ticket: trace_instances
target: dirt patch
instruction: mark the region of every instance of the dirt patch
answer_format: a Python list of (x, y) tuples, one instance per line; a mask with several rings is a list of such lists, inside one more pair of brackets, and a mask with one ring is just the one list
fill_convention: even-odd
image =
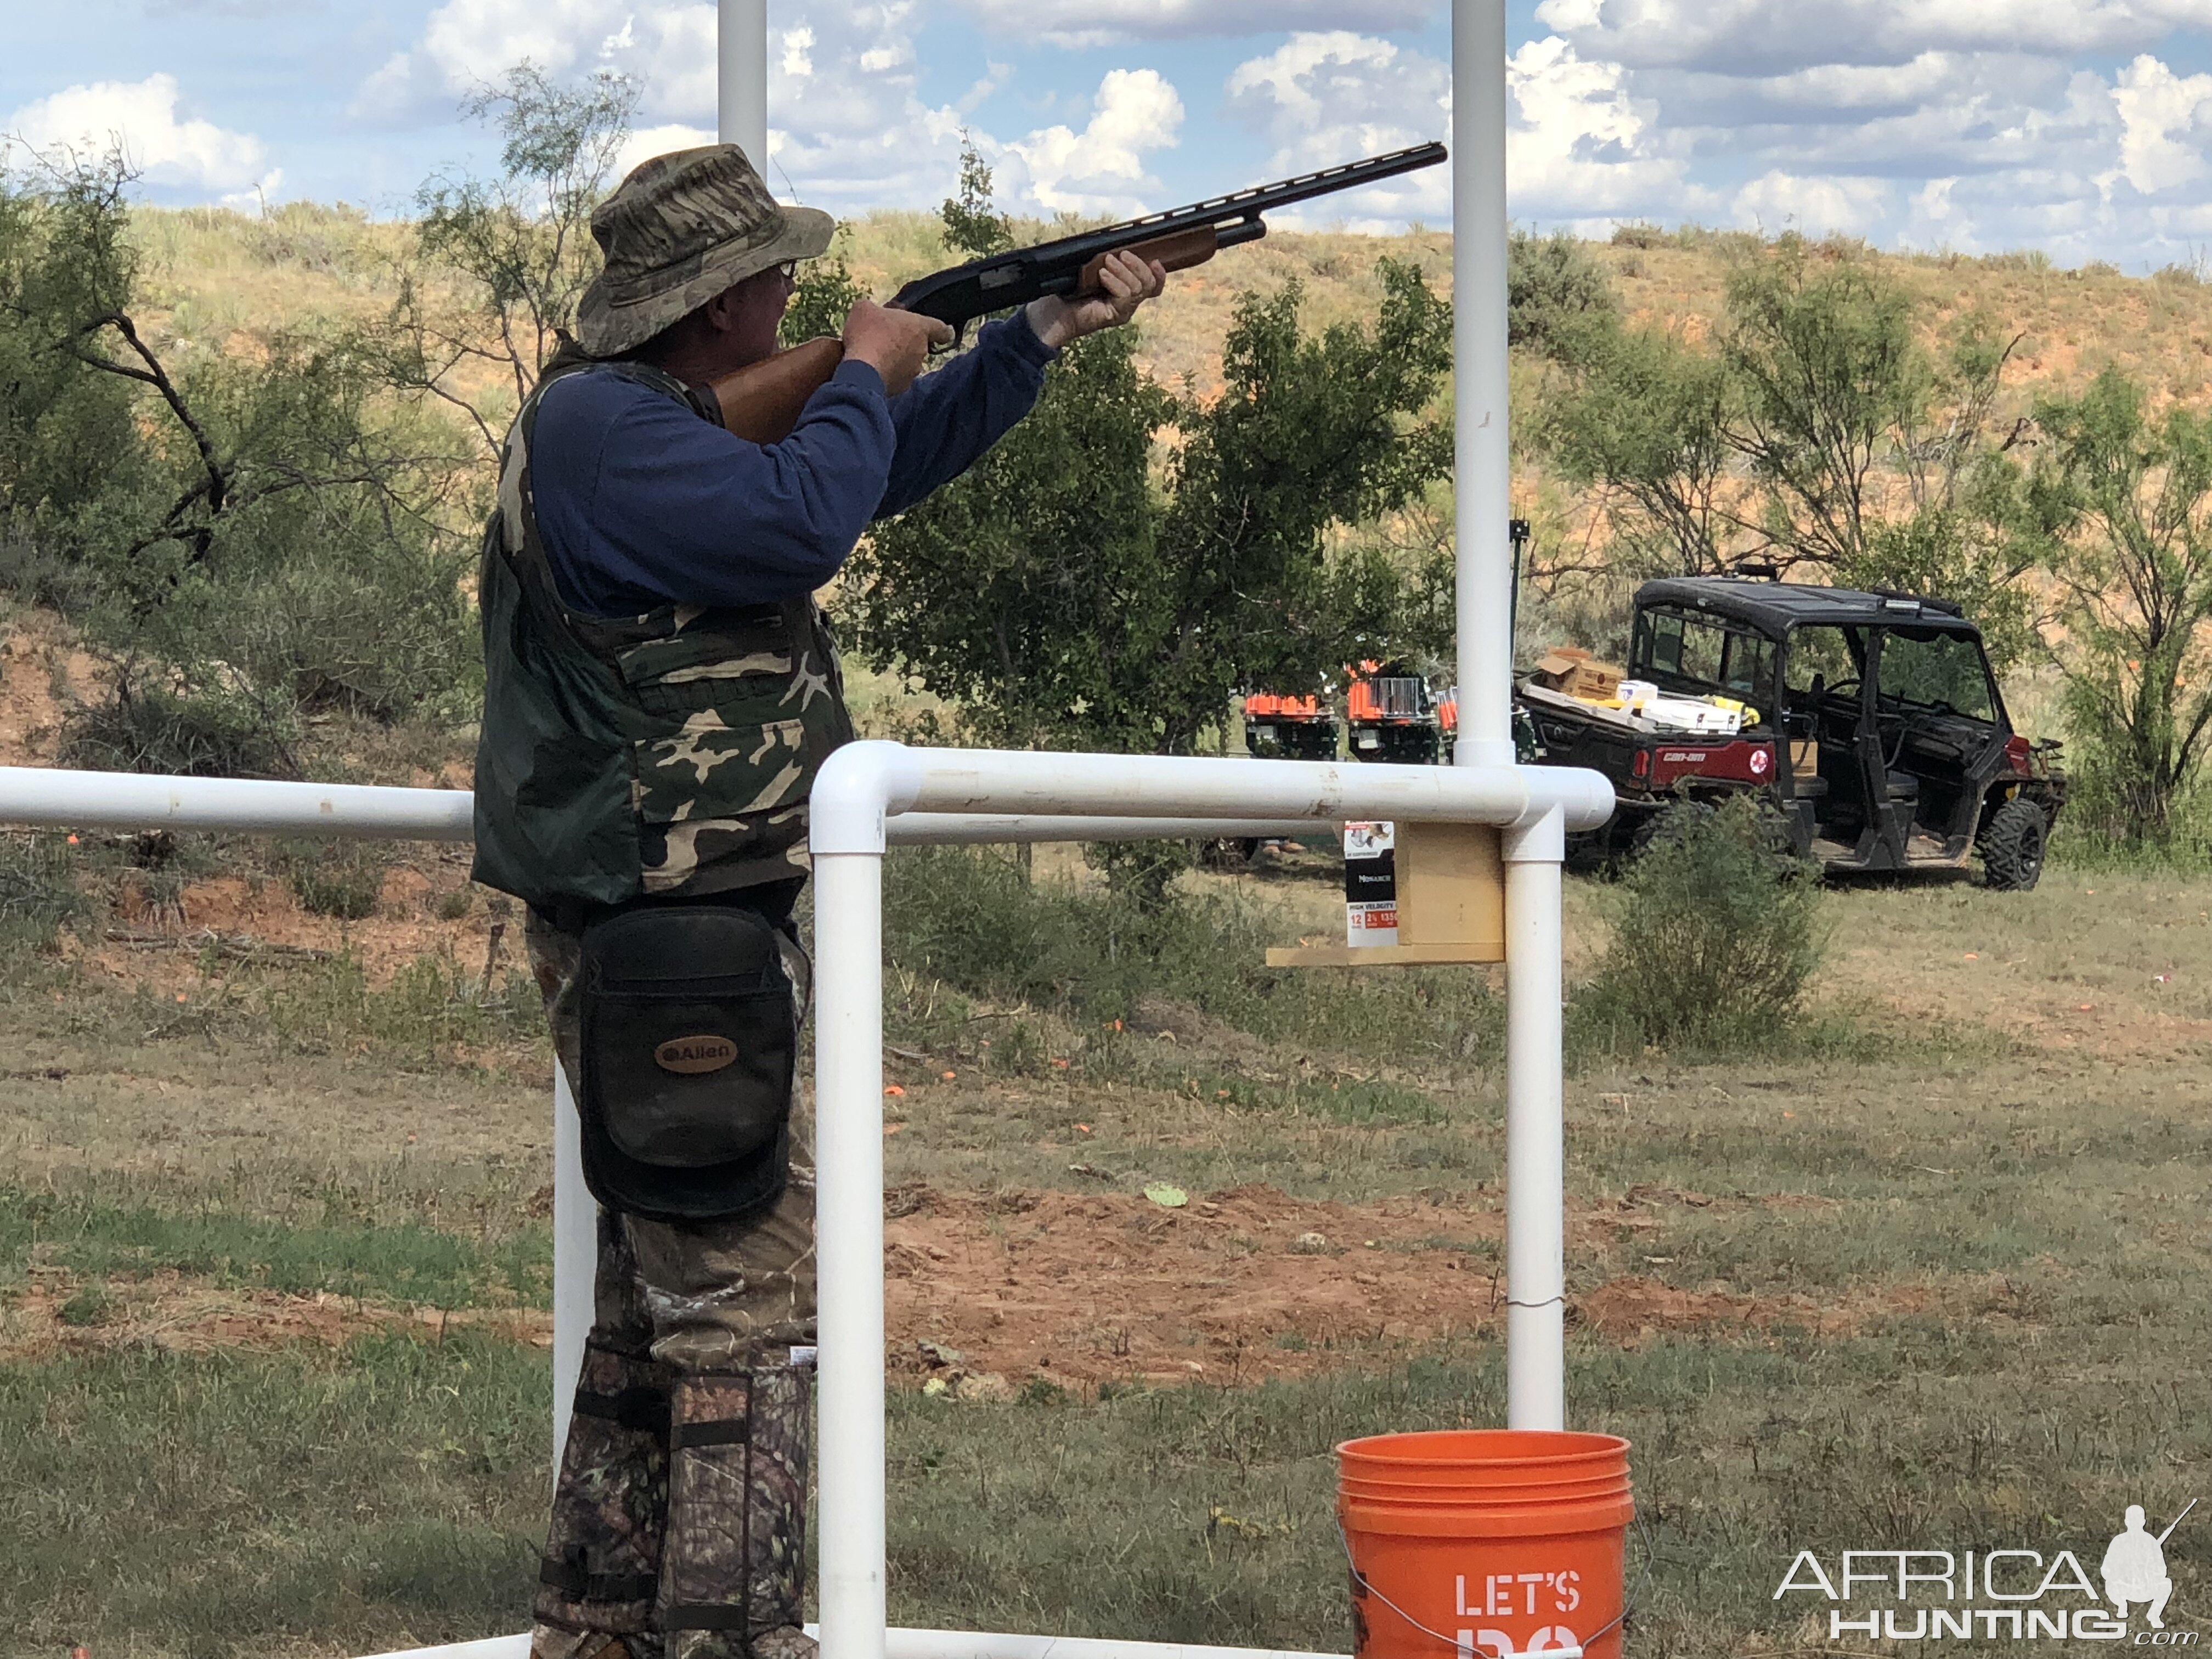
[[(1496, 1270), (1504, 1218), (1493, 1210), (1411, 1197), (1364, 1206), (1296, 1200), (1265, 1185), (1230, 1189), (1172, 1210), (1133, 1194), (1019, 1191), (972, 1197), (915, 1184), (892, 1192), (887, 1224), (888, 1364), (896, 1383), (984, 1399), (1006, 1398), (1032, 1380), (1083, 1389), (1104, 1382), (1255, 1383), (1356, 1364), (1386, 1363), (1452, 1336), (1503, 1334), (1503, 1286)], [(486, 1328), (542, 1347), (551, 1343), (551, 1316), (537, 1310), (401, 1307), (335, 1296), (216, 1288), (173, 1272), (86, 1284), (57, 1270), (33, 1268), (33, 1285), (0, 1310), (0, 1361), (144, 1345), (183, 1352), (307, 1342), (334, 1346), (370, 1332)], [(1826, 1338), (1853, 1334), (1889, 1316), (1929, 1312), (1943, 1300), (1929, 1285), (1893, 1285), (1824, 1297), (1685, 1291), (1644, 1275), (1610, 1279), (1570, 1303), (1569, 1319), (1628, 1346), (1682, 1333), (1801, 1328)], [(1610, 1207), (1571, 1217), (1571, 1235), (1620, 1222)], [(1978, 1312), (2006, 1311), (1983, 1296)]]
[(1934, 1294), (1925, 1286), (1899, 1285), (1818, 1300), (1807, 1295), (1757, 1296), (1683, 1291), (1645, 1277), (1628, 1276), (1609, 1280), (1573, 1303), (1570, 1317), (1632, 1346), (1668, 1334), (1731, 1326), (1756, 1329), (1796, 1327), (1826, 1338), (1853, 1334), (1884, 1316), (1923, 1312), (1937, 1304)]
[[(210, 943), (222, 956), (252, 960), (257, 946), (272, 947), (276, 955), (352, 953), (376, 984), (424, 956), (447, 956), (474, 975), (482, 974), (489, 951), (491, 931), (499, 920), (480, 898), (465, 916), (449, 921), (433, 914), (439, 896), (465, 884), (465, 866), (457, 860), (440, 860), (428, 869), (402, 865), (385, 872), (375, 915), (351, 921), (313, 914), (301, 905), (288, 881), (226, 876), (188, 884), (172, 902), (155, 902), (145, 884), (125, 878), (117, 895), (116, 927), (88, 953), (89, 960), (118, 980), (168, 988), (198, 979), (197, 958)], [(525, 960), (519, 907), (508, 905), (494, 973), (523, 967)]]
[(1499, 1215), (1409, 1199), (1362, 1208), (1293, 1200), (1269, 1188), (1248, 1186), (1168, 1210), (1139, 1195), (1024, 1192), (980, 1199), (908, 1188), (892, 1206), (909, 1210), (887, 1224), (892, 1368), (917, 1378), (948, 1366), (1082, 1384), (1112, 1378), (1250, 1382), (1340, 1364), (1346, 1352), (1416, 1345), (1494, 1322), (1499, 1304), (1486, 1262), (1503, 1226)]
[[(1040, 1378), (1073, 1387), (1115, 1379), (1251, 1383), (1395, 1354), (1460, 1334), (1503, 1330), (1502, 1213), (1494, 1207), (1410, 1198), (1359, 1206), (1293, 1199), (1263, 1185), (1224, 1191), (1171, 1211), (1137, 1195), (1021, 1192), (975, 1199), (917, 1186), (895, 1193), (887, 1228), (890, 1366), (909, 1382), (940, 1378), (957, 1390), (994, 1394), (1007, 1379)], [(1613, 1280), (1578, 1303), (1579, 1316), (1608, 1335), (1632, 1343), (1658, 1332), (1798, 1325), (1836, 1334), (1927, 1301), (1920, 1291), (1819, 1304), (1808, 1297), (1766, 1297), (1674, 1291), (1650, 1279)], [(1613, 1206), (1571, 1218), (1571, 1236), (1589, 1237), (1631, 1218)], [(1706, 1195), (1641, 1188), (1632, 1206), (1713, 1204)]]
[(64, 625), (52, 613), (27, 608), (9, 621), (5, 639), (0, 641), (0, 765), (52, 765), (65, 710), (58, 686), (81, 702), (94, 695), (98, 665), (70, 643)]
[(32, 1361), (56, 1355), (150, 1346), (170, 1352), (198, 1353), (236, 1347), (264, 1351), (303, 1342), (334, 1347), (367, 1334), (410, 1330), (435, 1335), (447, 1329), (488, 1328), (542, 1348), (552, 1345), (551, 1316), (537, 1310), (398, 1307), (326, 1294), (306, 1295), (215, 1288), (171, 1272), (141, 1279), (102, 1281), (93, 1287), (50, 1273), (0, 1310), (0, 1363)]

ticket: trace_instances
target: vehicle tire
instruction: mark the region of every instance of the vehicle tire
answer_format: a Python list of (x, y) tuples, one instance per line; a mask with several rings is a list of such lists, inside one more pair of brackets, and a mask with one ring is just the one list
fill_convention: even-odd
[(1713, 813), (1713, 806), (1705, 800), (1681, 799), (1649, 815), (1631, 834), (1626, 854), (1629, 861), (1638, 860), (1655, 847), (1678, 842)]
[(1994, 890), (2027, 891), (2035, 888), (2043, 867), (2048, 820), (2041, 807), (2031, 799), (2016, 799), (2000, 808), (1991, 818), (1980, 840), (1987, 888)]

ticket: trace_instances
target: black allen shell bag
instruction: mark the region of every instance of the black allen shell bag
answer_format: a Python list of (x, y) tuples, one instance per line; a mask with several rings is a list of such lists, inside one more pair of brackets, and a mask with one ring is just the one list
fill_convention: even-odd
[(582, 947), (580, 1109), (584, 1171), (592, 1194), (610, 1208), (659, 1222), (738, 1218), (774, 1204), (787, 1183), (799, 1015), (775, 929), (758, 913), (733, 905), (648, 905), (617, 913), (586, 928)]

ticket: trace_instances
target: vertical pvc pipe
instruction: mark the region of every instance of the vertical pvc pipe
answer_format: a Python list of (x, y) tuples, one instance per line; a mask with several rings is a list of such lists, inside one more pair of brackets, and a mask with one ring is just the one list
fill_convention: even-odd
[(1507, 989), (1507, 1326), (1508, 1427), (1558, 1431), (1565, 1427), (1564, 1325), (1564, 1133), (1561, 882), (1565, 843), (1563, 815), (1557, 809), (1505, 832)]
[(581, 1164), (580, 1118), (564, 1069), (556, 1060), (555, 1066), (553, 1231), (554, 1234), (553, 1458), (557, 1475), (586, 1339), (593, 1320), (599, 1206), (586, 1187)]
[(1453, 0), (1453, 189), (1455, 411), (1456, 624), (1460, 733), (1453, 758), (1459, 766), (1513, 764), (1510, 702), (1511, 692), (1509, 401), (1507, 356), (1506, 33), (1504, 0)]
[(720, 142), (738, 144), (765, 180), (769, 169), (767, 92), (768, 52), (766, 0), (718, 0), (718, 137)]
[(881, 853), (817, 853), (814, 858), (816, 950), (819, 981), (816, 1001), (817, 1252), (818, 1270), (820, 1659), (884, 1659), (885, 1638), (885, 1435), (883, 1133)]

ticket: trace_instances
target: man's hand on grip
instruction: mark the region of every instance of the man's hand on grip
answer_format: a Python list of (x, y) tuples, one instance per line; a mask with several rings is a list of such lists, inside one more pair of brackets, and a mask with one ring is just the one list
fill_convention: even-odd
[(863, 299), (849, 313), (842, 332), (846, 362), (864, 362), (877, 368), (890, 396), (902, 394), (922, 372), (932, 348), (951, 343), (954, 331), (945, 323), (915, 313), (889, 309)]

